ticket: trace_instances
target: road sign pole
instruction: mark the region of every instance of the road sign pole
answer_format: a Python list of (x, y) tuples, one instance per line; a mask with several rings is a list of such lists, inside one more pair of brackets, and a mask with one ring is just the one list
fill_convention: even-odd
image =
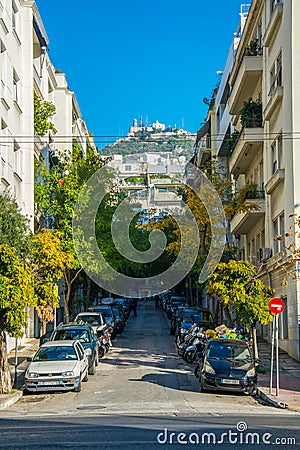
[(272, 332), (271, 349), (271, 357), (270, 376), (270, 384), (269, 393), (272, 394), (273, 375), (274, 357), (274, 344), (275, 330), (275, 326), (276, 316), (273, 316), (272, 328)]
[(278, 334), (279, 330), (279, 314), (277, 314), (275, 318), (276, 328), (276, 396), (279, 396), (279, 338)]

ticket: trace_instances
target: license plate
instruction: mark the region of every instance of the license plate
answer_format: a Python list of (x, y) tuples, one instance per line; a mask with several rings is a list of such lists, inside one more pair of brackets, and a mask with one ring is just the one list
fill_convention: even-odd
[(224, 384), (229, 384), (238, 385), (240, 384), (239, 380), (231, 379), (221, 379), (221, 383)]
[(42, 384), (46, 386), (52, 385), (56, 385), (59, 383), (56, 381), (46, 381)]

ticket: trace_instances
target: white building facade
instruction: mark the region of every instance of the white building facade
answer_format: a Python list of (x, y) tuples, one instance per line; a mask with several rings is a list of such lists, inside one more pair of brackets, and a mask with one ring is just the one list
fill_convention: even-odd
[[(300, 3), (296, 0), (253, 0), (244, 27), (235, 55), (228, 80), (229, 94), (225, 103), (219, 102), (216, 106), (216, 117), (226, 110), (231, 118), (231, 129), (235, 130), (232, 147), (218, 145), (217, 155), (227, 158), (230, 172), (235, 181), (237, 190), (250, 188), (246, 199), (257, 205), (258, 209), (245, 213), (238, 213), (231, 219), (231, 231), (235, 235), (241, 259), (247, 259), (257, 267), (257, 276), (276, 290), (276, 297), (281, 297), (285, 304), (285, 310), (280, 316), (280, 346), (296, 359), (300, 359), (299, 342), (300, 326), (300, 304), (299, 265), (291, 259), (291, 253), (288, 248), (290, 244), (300, 245), (295, 236), (286, 236), (293, 230), (294, 216), (300, 214), (300, 179), (298, 172), (300, 153), (300, 143), (297, 137), (300, 130), (300, 30), (298, 25), (300, 20)], [(221, 142), (225, 133), (220, 122), (217, 121), (217, 142)], [(270, 338), (270, 326), (261, 327), (261, 332), (266, 338)], [(284, 267), (287, 263), (293, 275), (285, 277)]]

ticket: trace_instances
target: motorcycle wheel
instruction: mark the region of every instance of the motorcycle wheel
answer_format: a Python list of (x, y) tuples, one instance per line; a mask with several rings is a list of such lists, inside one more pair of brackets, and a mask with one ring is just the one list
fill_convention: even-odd
[(101, 347), (99, 347), (98, 353), (98, 357), (99, 359), (103, 357), (105, 353), (104, 349), (101, 345)]
[(192, 363), (194, 362), (195, 356), (193, 352), (185, 352), (184, 357), (184, 358), (186, 362), (191, 364)]

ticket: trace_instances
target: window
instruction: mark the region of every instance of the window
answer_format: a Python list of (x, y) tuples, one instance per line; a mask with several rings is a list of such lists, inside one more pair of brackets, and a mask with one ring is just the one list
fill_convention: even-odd
[(279, 249), (278, 242), (277, 237), (278, 239), (278, 218), (276, 218), (273, 222), (273, 247), (274, 255), (278, 253)]
[(13, 70), (13, 100), (18, 103), (20, 99), (19, 88), (19, 82), (20, 80), (15, 70)]
[(280, 339), (287, 339), (289, 338), (288, 333), (288, 315), (287, 306), (288, 308), (287, 301), (287, 297), (281, 297), (284, 302), (284, 310), (279, 316), (279, 335)]
[(276, 144), (277, 143), (273, 143), (271, 146), (271, 150), (272, 166), (272, 174), (273, 174), (277, 171), (278, 167), (277, 155)]
[(277, 4), (282, 2), (282, 0), (270, 0), (270, 13), (272, 14)]
[(285, 234), (284, 219), (284, 215), (282, 212), (282, 214), (277, 217), (277, 218), (273, 220), (273, 236), (274, 242), (273, 246), (274, 254), (284, 251), (285, 245)]
[(284, 218), (284, 214), (281, 214), (279, 217), (279, 235), (281, 236), (281, 240), (279, 242), (279, 250), (282, 251), (284, 250), (285, 246), (285, 233)]
[(14, 1), (12, 3), (12, 27), (17, 33), (19, 29), (19, 12), (17, 7)]
[(276, 87), (282, 86), (282, 54), (280, 53), (277, 58), (270, 71), (270, 87), (269, 96), (272, 96)]
[(282, 134), (280, 133), (272, 144), (271, 147), (271, 156), (272, 162), (271, 160), (272, 166), (271, 164), (272, 170), (272, 174), (274, 174), (282, 165)]
[(14, 171), (21, 179), (22, 177), (22, 152), (20, 149), (20, 147), (16, 141), (14, 141)]

